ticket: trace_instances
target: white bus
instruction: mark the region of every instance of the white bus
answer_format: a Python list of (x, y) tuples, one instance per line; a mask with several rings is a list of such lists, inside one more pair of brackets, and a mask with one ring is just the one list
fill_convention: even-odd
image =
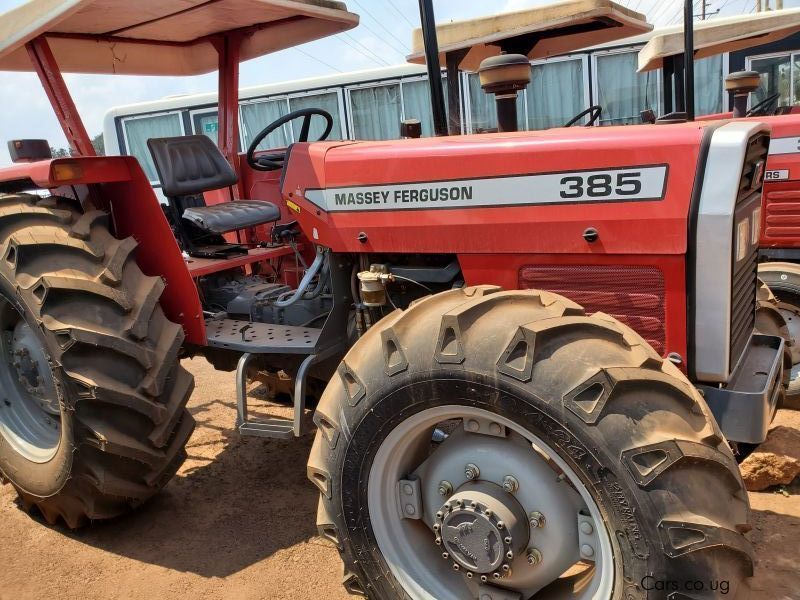
[[(423, 66), (405, 65), (243, 88), (240, 94), (240, 147), (246, 149), (253, 135), (274, 120), (292, 110), (309, 107), (324, 108), (335, 117), (331, 139), (390, 139), (399, 137), (400, 121), (409, 118), (421, 119), (424, 135), (432, 135), (433, 127), (426, 71)], [(679, 29), (672, 26), (637, 37), (587, 49), (570, 55), (532, 62), (532, 82), (518, 100), (519, 129), (541, 129), (561, 125), (591, 105), (601, 105), (603, 110), (599, 125), (638, 123), (645, 108), (661, 114), (664, 107), (661, 72), (637, 73), (637, 53), (653, 34)], [(157, 186), (157, 176), (145, 142), (148, 138), (203, 133), (217, 140), (216, 93), (170, 97), (161, 100), (112, 108), (104, 119), (105, 152), (136, 155), (152, 183)], [(800, 34), (773, 44), (700, 60), (695, 64), (697, 115), (718, 113), (729, 109), (722, 81), (728, 72), (751, 68), (763, 72), (764, 96), (776, 89), (785, 91), (784, 104), (800, 103), (800, 77), (795, 78), (794, 67), (800, 68)], [(462, 101), (462, 132), (471, 133), (496, 127), (495, 101), (481, 90), (476, 74), (461, 73), (460, 85)], [(262, 148), (285, 146), (295, 139), (290, 123), (264, 141)]]

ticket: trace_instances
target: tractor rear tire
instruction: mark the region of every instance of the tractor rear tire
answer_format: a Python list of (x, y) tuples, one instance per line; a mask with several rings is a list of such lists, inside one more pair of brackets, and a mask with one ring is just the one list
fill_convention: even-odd
[(774, 303), (787, 325), (790, 343), (792, 367), (786, 392), (786, 400), (784, 405), (789, 408), (800, 409), (800, 265), (792, 263), (780, 262), (767, 262), (759, 265), (758, 275), (761, 281), (768, 286), (771, 296), (770, 303)]
[[(561, 483), (569, 471), (568, 483), (597, 506), (596, 528), (605, 529), (613, 554), (610, 587), (592, 598), (716, 598), (721, 591), (732, 598), (745, 596), (753, 566), (752, 548), (743, 535), (749, 528), (749, 500), (732, 453), (702, 397), (673, 364), (663, 360), (638, 334), (606, 314), (585, 315), (582, 308), (561, 296), (532, 290), (504, 292), (490, 285), (432, 295), (379, 321), (350, 350), (324, 394), (314, 417), (318, 429), (309, 460), (308, 477), (319, 488), (318, 531), (337, 546), (344, 564), (344, 585), (350, 592), (384, 600), (412, 597), (446, 599), (481, 596), (474, 586), (487, 580), (526, 598), (536, 591), (514, 587), (517, 581), (553, 564), (548, 549), (522, 551), (514, 550), (500, 572), (472, 573), (453, 561), (453, 553), (443, 527), (429, 524), (453, 508), (466, 512), (471, 502), (450, 498), (476, 484), (492, 487), (493, 475), (542, 460), (527, 442), (504, 447), (496, 438), (503, 422), (512, 434), (526, 432), (546, 446), (544, 464), (564, 464), (563, 475), (527, 480), (517, 472), (506, 490), (543, 490)], [(427, 482), (424, 468), (458, 436), (473, 436), (447, 464), (476, 467), (464, 478), (464, 467), (439, 483), (440, 470)], [(579, 540), (573, 511), (573, 522), (548, 518), (538, 545), (549, 535), (561, 540)], [(483, 414), (487, 434), (476, 435), (480, 417), (444, 417), (458, 424), (438, 447), (445, 424), (431, 425), (433, 419), (457, 413)], [(421, 522), (399, 516), (406, 492), (424, 499)], [(487, 452), (472, 451), (476, 442), (503, 449), (492, 462)], [(493, 543), (488, 539), (468, 544), (477, 556)], [(462, 522), (459, 536), (473, 536), (477, 529)], [(382, 488), (387, 490), (385, 506), (374, 503)], [(511, 456), (527, 450), (514, 468)], [(411, 429), (412, 423), (422, 423), (421, 433)]]
[(95, 520), (114, 518), (144, 503), (163, 488), (186, 459), (185, 446), (194, 428), (194, 420), (185, 407), (194, 385), (193, 378), (178, 362), (184, 335), (181, 326), (167, 320), (158, 302), (165, 286), (161, 278), (145, 276), (136, 263), (134, 239), (117, 239), (109, 231), (109, 214), (96, 210), (83, 210), (78, 203), (66, 198), (16, 194), (0, 196), (0, 348), (5, 356), (0, 357), (0, 475), (16, 488), (23, 509), (37, 508), (50, 525), (63, 520), (69, 528), (77, 528)]

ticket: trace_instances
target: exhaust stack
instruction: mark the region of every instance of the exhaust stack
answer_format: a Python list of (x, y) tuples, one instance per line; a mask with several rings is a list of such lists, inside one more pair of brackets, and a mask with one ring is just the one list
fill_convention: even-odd
[(759, 73), (754, 71), (741, 71), (730, 73), (725, 79), (725, 90), (731, 94), (733, 98), (733, 118), (741, 118), (747, 116), (747, 108), (749, 95), (760, 87), (761, 81)]
[(512, 132), (518, 130), (518, 118), (516, 104), (519, 91), (525, 89), (531, 80), (531, 66), (529, 60), (526, 56), (518, 54), (502, 54), (485, 59), (481, 62), (478, 72), (482, 89), (488, 94), (494, 94), (496, 100), (498, 120), (498, 128), (500, 132)]

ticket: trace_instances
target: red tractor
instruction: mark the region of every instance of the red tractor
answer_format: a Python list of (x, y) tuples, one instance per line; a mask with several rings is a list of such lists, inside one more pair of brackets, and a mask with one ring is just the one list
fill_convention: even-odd
[[(787, 391), (787, 399), (794, 405), (800, 405), (800, 263), (800, 203), (800, 123), (800, 113), (796, 107), (779, 105), (779, 94), (769, 95), (749, 106), (750, 95), (761, 88), (761, 78), (758, 72), (736, 72), (729, 75), (724, 85), (732, 96), (733, 112), (702, 117), (707, 120), (749, 119), (770, 124), (772, 135), (765, 175), (764, 195), (757, 233), (759, 240), (759, 276), (772, 291), (765, 294), (778, 308), (786, 324), (793, 364)], [(703, 22), (695, 26), (693, 40), (695, 60), (730, 51), (746, 49), (785, 38), (800, 31), (800, 10), (790, 9), (756, 14), (746, 22), (721, 20)], [(672, 89), (674, 82), (683, 84), (684, 31), (655, 35), (641, 51), (639, 57), (640, 70), (645, 71), (661, 68), (664, 75), (664, 89)], [(678, 101), (682, 100), (682, 89), (676, 89)], [(684, 105), (679, 102), (678, 110), (684, 110)]]
[[(498, 98), (500, 133), (380, 142), (325, 141), (332, 117), (320, 109), (298, 111), (268, 125), (244, 154), (237, 151), (238, 62), (353, 27), (359, 19), (331, 0), (222, 0), (194, 3), (35, 0), (2, 16), (0, 70), (36, 70), (75, 155), (52, 160), (46, 143), (20, 139), (9, 144), (16, 165), (0, 170), (0, 473), (15, 487), (24, 506), (71, 527), (122, 514), (156, 494), (179, 469), (194, 422), (185, 408), (193, 383), (178, 359), (202, 354), (220, 369), (238, 371), (238, 432), (270, 438), (299, 436), (307, 400), (318, 402), (308, 476), (320, 491), (318, 528), (343, 555), (346, 589), (376, 598), (521, 599), (539, 594), (562, 598), (744, 597), (754, 561), (747, 539), (749, 505), (731, 448), (761, 442), (782, 393), (784, 340), (755, 332), (757, 229), (770, 128), (759, 121), (690, 122), (661, 128), (580, 128), (514, 133), (513, 96), (531, 74), (527, 58), (538, 44), (582, 32), (595, 39), (643, 17), (605, 0), (575, 0), (547, 7), (516, 41), (516, 56), (491, 43), (495, 24), (462, 32), (491, 51), (480, 68), (482, 84)], [(135, 158), (95, 156), (60, 73), (70, 72), (183, 75), (219, 70), (220, 148), (201, 135), (149, 141), (168, 205), (162, 209)], [(247, 414), (247, 382), (257, 372), (291, 384), (295, 420), (253, 421)], [(432, 5), (420, 1), (436, 131), (445, 134), (446, 120)], [(259, 147), (273, 129), (301, 119), (299, 142), (280, 150)]]

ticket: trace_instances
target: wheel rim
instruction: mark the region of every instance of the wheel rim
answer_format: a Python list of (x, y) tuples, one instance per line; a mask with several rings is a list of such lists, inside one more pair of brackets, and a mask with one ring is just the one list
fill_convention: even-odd
[(0, 434), (15, 451), (31, 462), (44, 463), (53, 458), (59, 448), (61, 435), (60, 401), (52, 370), (49, 363), (46, 350), (32, 329), (9, 300), (0, 295), (0, 390)]
[[(449, 600), (480, 596), (480, 586), (485, 585), (507, 589), (528, 597), (540, 591), (552, 597), (580, 600), (611, 598), (615, 568), (613, 545), (597, 503), (569, 465), (542, 440), (513, 421), (479, 408), (450, 405), (427, 409), (408, 418), (393, 429), (378, 448), (369, 475), (367, 498), (371, 525), (380, 550), (397, 581), (414, 598)], [(444, 422), (451, 432), (440, 445), (434, 441), (443, 437), (439, 428)], [(423, 518), (407, 518), (415, 506)], [(496, 529), (498, 520), (502, 520), (500, 532)], [(490, 427), (505, 434), (492, 433)]]

